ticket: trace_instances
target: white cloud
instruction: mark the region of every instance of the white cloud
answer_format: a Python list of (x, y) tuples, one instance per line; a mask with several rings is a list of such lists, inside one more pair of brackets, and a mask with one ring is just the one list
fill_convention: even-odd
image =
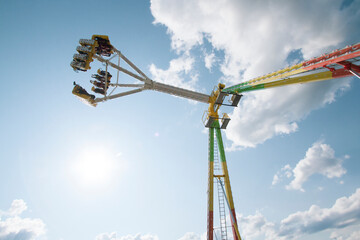
[[(294, 50), (300, 50), (304, 58), (309, 58), (347, 43), (356, 41), (360, 30), (356, 27), (360, 22), (360, 1), (354, 1), (351, 6), (340, 11), (341, 1), (334, 0), (326, 1), (285, 1), (257, 0), (253, 1), (239, 0), (188, 0), (184, 5), (182, 1), (157, 0), (151, 0), (151, 11), (155, 19), (153, 23), (166, 25), (172, 40), (172, 47), (179, 53), (188, 53), (191, 49), (202, 45), (204, 37), (209, 42), (213, 49), (222, 50), (224, 54), (223, 61), (218, 63), (223, 74), (222, 81), (229, 83), (235, 83), (282, 68), (286, 65), (289, 53)], [(334, 101), (336, 93), (341, 89), (349, 88), (349, 80), (341, 80), (323, 83), (263, 91), (259, 93), (247, 94), (240, 107), (235, 110), (232, 115), (232, 122), (227, 129), (227, 137), (233, 142), (232, 149), (247, 147), (253, 147), (279, 134), (288, 134), (298, 130), (297, 122), (301, 120), (312, 111)]]
[[(357, 239), (360, 233), (358, 230), (349, 232), (349, 229), (356, 228), (360, 222), (360, 187), (353, 194), (348, 197), (342, 197), (336, 200), (334, 204), (329, 208), (322, 208), (316, 205), (312, 205), (308, 210), (295, 212), (286, 217), (277, 224), (268, 220), (259, 211), (253, 215), (245, 216), (237, 213), (237, 219), (242, 238), (247, 240), (258, 239), (264, 239), (268, 240), (277, 239), (281, 240), (290, 239), (298, 239), (306, 235), (315, 234), (327, 230), (334, 230), (329, 237), (333, 239), (342, 240), (352, 240)], [(98, 235), (94, 240), (159, 240), (158, 236), (149, 234), (145, 235), (140, 234), (123, 236), (118, 237), (115, 232), (111, 233), (103, 233)], [(189, 232), (177, 240), (206, 240), (206, 233), (200, 235)]]
[(12, 203), (10, 208), (6, 211), (1, 211), (0, 209), (0, 218), (2, 215), (9, 216), (15, 216), (19, 215), (26, 210), (27, 210), (27, 206), (24, 200), (20, 199), (14, 199)]
[(298, 237), (304, 234), (313, 234), (328, 229), (339, 229), (359, 223), (360, 219), (360, 188), (358, 188), (355, 193), (348, 197), (342, 197), (336, 200), (335, 204), (329, 208), (321, 208), (317, 205), (313, 205), (306, 211), (300, 212), (300, 211), (290, 215), (281, 221), (279, 230), (277, 234), (280, 237), (286, 239)]
[(182, 237), (179, 239), (177, 240), (201, 240), (201, 236), (199, 236), (199, 235), (195, 233), (190, 232), (188, 233), (187, 233)]
[[(184, 3), (174, 0), (151, 0), (151, 11), (155, 19), (154, 24), (164, 24), (167, 28), (172, 40), (172, 47), (179, 51), (187, 51), (193, 47), (203, 43), (203, 38), (207, 39), (214, 48), (224, 50), (227, 58), (224, 64), (224, 71), (229, 75), (238, 77), (240, 71), (246, 69), (246, 76), (254, 76), (259, 74), (259, 69), (265, 72), (274, 70), (274, 67), (281, 67), (289, 52), (295, 49), (301, 49), (305, 57), (309, 58), (320, 53), (323, 49), (341, 43), (348, 33), (354, 31), (351, 27), (356, 25), (356, 17), (348, 18), (349, 11), (356, 11), (352, 14), (360, 14), (355, 2), (350, 8), (339, 11), (341, 2), (335, 0), (328, 2), (298, 1), (269, 1), (259, 0), (250, 2), (245, 0), (227, 0), (223, 1), (211, 0), (190, 0)], [(348, 25), (344, 26), (345, 21)]]
[[(328, 178), (340, 177), (346, 173), (346, 171), (342, 165), (343, 160), (349, 158), (348, 154), (341, 158), (335, 156), (335, 152), (330, 145), (324, 143), (319, 141), (314, 143), (306, 152), (305, 157), (298, 162), (294, 169), (291, 168), (289, 164), (286, 165), (282, 168), (275, 174), (273, 178), (272, 185), (275, 185), (282, 181), (285, 178), (290, 179), (288, 178), (295, 177), (286, 187), (286, 189), (291, 190), (297, 190), (304, 191), (302, 186), (311, 176), (316, 174), (320, 174)], [(318, 190), (322, 191), (323, 187), (319, 186)], [(338, 182), (342, 184), (343, 180)]]
[(96, 236), (95, 240), (159, 240), (159, 238), (155, 235), (147, 234), (143, 235), (139, 234), (133, 235), (120, 236), (118, 237), (115, 231), (111, 233), (102, 233)]
[(286, 186), (287, 189), (299, 190), (304, 191), (302, 185), (307, 181), (309, 177), (315, 174), (320, 174), (328, 178), (340, 177), (346, 173), (346, 170), (342, 167), (342, 163), (344, 158), (339, 158), (335, 157), (335, 151), (328, 145), (321, 142), (315, 142), (307, 151), (304, 159), (300, 160), (297, 164), (293, 171), (294, 178), (289, 185)]
[(272, 185), (275, 185), (279, 183), (283, 177), (290, 178), (292, 175), (292, 170), (289, 164), (285, 165), (282, 169), (281, 167), (281, 170), (276, 173), (273, 178)]
[[(360, 224), (356, 225), (342, 229), (338, 229), (330, 234), (330, 239), (337, 240), (356, 240), (360, 239), (360, 231), (357, 229), (360, 229)], [(356, 229), (355, 231), (352, 229)]]
[(243, 238), (248, 240), (257, 239), (264, 239), (268, 240), (277, 239), (281, 240), (290, 239), (300, 239), (304, 237), (304, 235), (316, 234), (325, 230), (336, 230), (330, 234), (330, 238), (340, 240), (348, 239), (349, 240), (358, 239), (359, 231), (354, 231), (349, 233), (348, 229), (359, 227), (360, 219), (360, 187), (349, 197), (342, 197), (336, 200), (333, 206), (329, 208), (321, 208), (317, 205), (313, 205), (306, 211), (300, 211), (289, 215), (278, 223), (274, 223), (267, 220), (259, 211), (254, 215), (244, 216), (240, 214), (237, 214), (237, 218), (239, 225), (240, 232)]
[[(134, 235), (118, 236), (117, 236), (116, 232), (111, 232), (113, 233), (102, 233), (96, 236), (95, 240), (159, 240), (159, 239), (156, 235), (148, 234), (143, 235), (139, 234)], [(177, 240), (205, 240), (206, 236), (207, 235), (203, 235), (201, 236), (195, 233), (190, 232), (188, 233), (187, 233), (182, 237)]]
[(357, 232), (353, 232), (349, 238), (346, 240), (359, 240), (360, 238), (360, 231), (355, 231)]
[(187, 54), (184, 54), (178, 58), (174, 59), (170, 61), (169, 68), (165, 70), (158, 68), (153, 64), (150, 65), (149, 69), (153, 79), (158, 82), (165, 83), (170, 85), (179, 87), (187, 89), (194, 90), (196, 83), (198, 79), (198, 75), (193, 70), (194, 61), (196, 60), (192, 57)]
[(17, 199), (12, 202), (10, 209), (6, 211), (0, 211), (0, 216), (5, 218), (0, 220), (0, 240), (11, 240), (15, 239), (28, 240), (38, 239), (40, 236), (44, 235), (46, 231), (45, 229), (45, 225), (41, 219), (21, 218), (19, 215), (27, 209), (26, 203), (21, 199)]
[(237, 220), (239, 224), (240, 233), (242, 237), (246, 237), (243, 239), (248, 239), (250, 240), (261, 236), (265, 236), (269, 237), (274, 235), (274, 224), (268, 221), (260, 212), (256, 212), (256, 214), (254, 215), (244, 216), (240, 214), (237, 214)]
[(265, 90), (247, 94), (240, 103), (240, 105), (230, 116), (232, 120), (226, 131), (226, 137), (233, 142), (230, 150), (234, 150), (238, 148), (250, 147), (254, 147), (275, 136), (294, 132), (298, 130), (297, 122), (306, 117), (310, 112), (334, 101), (337, 92), (343, 91), (349, 87), (349, 78), (342, 81), (332, 81), (316, 83), (312, 83)]
[(205, 66), (210, 72), (213, 66), (216, 61), (216, 58), (214, 52), (213, 52), (209, 54), (208, 55), (205, 51), (204, 56), (204, 58)]
[(279, 178), (278, 174), (275, 174), (273, 178), (272, 185), (275, 185), (280, 182), (280, 178)]
[(114, 232), (110, 233), (102, 233), (96, 236), (95, 239), (98, 240), (116, 240), (116, 233)]

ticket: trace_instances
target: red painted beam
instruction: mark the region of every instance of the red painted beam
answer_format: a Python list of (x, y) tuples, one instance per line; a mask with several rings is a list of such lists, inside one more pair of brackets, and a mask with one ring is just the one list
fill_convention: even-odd
[(360, 66), (356, 65), (346, 61), (341, 61), (343, 62), (339, 62), (336, 64), (342, 65), (345, 69), (360, 73)]
[(351, 70), (352, 70), (360, 74), (360, 66), (352, 64), (351, 65)]
[(349, 72), (349, 70), (342, 68), (344, 69), (340, 69), (333, 71), (332, 72), (332, 77), (335, 78), (340, 78), (353, 76), (352, 73)]
[[(335, 57), (336, 58), (341, 56), (347, 58), (339, 61), (342, 61), (350, 58), (346, 57), (351, 53), (360, 52), (360, 43), (354, 45), (346, 47), (342, 49), (331, 52), (333, 53), (325, 54), (321, 56), (305, 62), (303, 64), (304, 67), (307, 67), (312, 64), (323, 64), (324, 62), (319, 63), (321, 62), (319, 61), (326, 61), (331, 58)], [(349, 57), (352, 58), (354, 57)], [(348, 55), (345, 55), (346, 54)], [(342, 56), (343, 55), (345, 56)]]
[(360, 56), (360, 50), (346, 55), (343, 55), (333, 59), (329, 59), (329, 60), (313, 64), (314, 65), (307, 66), (307, 64), (308, 62), (303, 63), (304, 69), (307, 70), (313, 70), (318, 68), (322, 68), (328, 65), (337, 63), (348, 60), (354, 58), (355, 58)]
[(232, 230), (234, 238), (234, 240), (242, 240), (240, 239), (239, 239), (236, 233), (235, 226), (236, 225), (237, 227), (237, 222), (235, 209), (231, 209), (232, 214), (234, 217), (234, 221), (235, 221), (234, 223), (232, 218), (231, 217)]
[(208, 215), (207, 224), (208, 224), (207, 231), (207, 240), (213, 240), (213, 211), (208, 211)]

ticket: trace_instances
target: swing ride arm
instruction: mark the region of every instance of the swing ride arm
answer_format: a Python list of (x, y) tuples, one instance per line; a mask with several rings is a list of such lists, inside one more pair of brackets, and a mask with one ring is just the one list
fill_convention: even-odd
[(338, 78), (348, 77), (353, 75), (360, 78), (360, 69), (359, 65), (360, 61), (360, 43), (337, 50), (336, 50), (328, 54), (323, 54), (323, 55), (290, 67), (285, 68), (263, 76), (255, 78), (227, 88), (222, 91), (228, 93), (240, 93), (282, 86), (299, 83), (304, 83), (328, 80)]
[[(138, 68), (119, 51), (114, 48), (114, 52), (138, 73), (138, 75), (124, 68), (109, 61), (98, 55), (95, 55), (94, 58), (103, 63), (107, 64), (115, 69), (124, 73), (144, 83), (134, 92), (128, 92), (130, 93), (125, 95), (127, 95), (145, 90), (152, 90), (161, 92), (188, 99), (205, 103), (209, 103), (209, 95), (182, 88), (169, 85), (154, 81), (149, 78)], [(111, 96), (107, 96), (100, 98), (95, 99), (95, 102), (100, 102), (124, 96), (124, 94), (120, 94), (115, 95)]]

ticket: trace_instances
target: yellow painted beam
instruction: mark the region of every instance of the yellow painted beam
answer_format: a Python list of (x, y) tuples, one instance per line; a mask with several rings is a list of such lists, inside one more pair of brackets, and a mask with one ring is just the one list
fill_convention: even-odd
[(269, 88), (283, 86), (292, 84), (303, 83), (307, 83), (311, 82), (328, 80), (333, 78), (332, 72), (330, 71), (325, 71), (327, 72), (322, 72), (308, 75), (304, 76), (297, 77), (284, 79), (277, 81), (272, 82), (264, 84), (264, 88)]
[(303, 64), (301, 63), (287, 68), (285, 68), (274, 72), (248, 81), (249, 84), (252, 85), (269, 82), (272, 81), (286, 77), (287, 77), (300, 73), (307, 71), (302, 68)]

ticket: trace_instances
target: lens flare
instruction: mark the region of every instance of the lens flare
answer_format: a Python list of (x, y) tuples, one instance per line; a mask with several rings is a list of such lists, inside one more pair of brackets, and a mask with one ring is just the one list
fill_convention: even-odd
[(107, 185), (111, 183), (116, 172), (118, 167), (118, 163), (115, 155), (112, 155), (108, 150), (104, 148), (97, 148), (86, 149), (82, 150), (74, 160), (70, 167), (71, 172), (77, 183), (83, 187), (91, 188), (96, 187)]

